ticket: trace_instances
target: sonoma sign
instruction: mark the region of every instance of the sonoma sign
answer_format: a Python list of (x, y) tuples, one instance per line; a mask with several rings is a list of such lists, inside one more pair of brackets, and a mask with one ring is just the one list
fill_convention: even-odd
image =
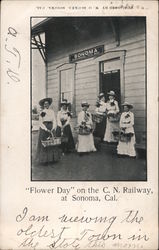
[(90, 58), (96, 56), (100, 55), (104, 53), (104, 45), (99, 45), (101, 46), (98, 46), (84, 50), (73, 54), (69, 55), (69, 62), (75, 62), (81, 60)]

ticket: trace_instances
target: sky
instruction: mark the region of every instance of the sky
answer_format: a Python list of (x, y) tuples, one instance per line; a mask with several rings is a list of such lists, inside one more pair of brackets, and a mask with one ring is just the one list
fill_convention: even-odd
[(47, 18), (32, 18), (32, 26), (33, 26), (38, 23), (46, 19)]

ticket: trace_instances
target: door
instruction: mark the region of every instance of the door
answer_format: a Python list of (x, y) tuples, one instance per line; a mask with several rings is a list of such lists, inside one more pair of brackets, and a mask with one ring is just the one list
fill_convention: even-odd
[(120, 81), (120, 70), (113, 70), (111, 71), (101, 72), (100, 75), (101, 73), (100, 80), (101, 80), (100, 83), (100, 91), (104, 93), (106, 98), (107, 101), (108, 99), (107, 93), (112, 90), (116, 93), (116, 100), (117, 100), (120, 107), (121, 103), (121, 98)]
[(121, 80), (121, 62), (120, 57), (117, 57), (112, 59), (104, 61), (100, 63), (100, 91), (104, 93), (107, 101), (108, 99), (107, 93), (112, 90), (113, 91), (114, 91), (116, 95), (116, 99), (118, 102), (120, 108), (121, 102), (121, 85), (122, 87)]

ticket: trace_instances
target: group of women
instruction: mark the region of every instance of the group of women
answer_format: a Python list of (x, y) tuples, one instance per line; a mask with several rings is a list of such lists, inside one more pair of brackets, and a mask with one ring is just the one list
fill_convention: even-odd
[[(42, 99), (39, 103), (42, 109), (39, 118), (40, 126), (37, 150), (37, 161), (41, 163), (55, 162), (59, 160), (61, 156), (61, 149), (63, 154), (72, 151), (76, 150), (80, 155), (90, 152), (96, 151), (94, 143), (94, 137), (92, 136), (100, 137), (102, 141), (109, 143), (118, 142), (117, 149), (118, 155), (127, 155), (132, 157), (136, 157), (135, 148), (135, 137), (133, 125), (134, 125), (134, 114), (130, 111), (133, 106), (131, 104), (127, 103), (122, 104), (124, 110), (120, 117), (118, 103), (115, 99), (115, 92), (111, 90), (108, 94), (108, 100), (106, 103), (104, 93), (100, 93), (92, 121), (92, 114), (88, 111), (89, 107), (89, 103), (84, 100), (81, 104), (81, 110), (78, 115), (76, 128), (78, 135), (77, 142), (75, 146), (74, 140), (72, 134), (70, 123), (71, 118), (71, 114), (68, 108), (69, 104), (66, 99), (61, 102), (61, 108), (58, 112), (56, 118), (54, 111), (50, 107), (52, 102), (52, 98), (46, 98)], [(53, 146), (44, 147), (43, 142), (48, 140), (53, 137), (58, 137), (65, 139), (61, 141), (60, 147), (52, 145)]]
[[(55, 162), (59, 160), (61, 156), (61, 149), (63, 153), (63, 154), (72, 150), (74, 150), (75, 146), (70, 125), (71, 114), (68, 109), (68, 107), (69, 103), (65, 99), (61, 104), (61, 109), (57, 114), (57, 119), (56, 119), (54, 111), (49, 107), (52, 103), (52, 98), (45, 98), (41, 100), (40, 100), (39, 104), (41, 107), (42, 111), (40, 114), (39, 119), (40, 125), (38, 141), (36, 157), (37, 162), (42, 163), (44, 163)], [(52, 139), (57, 137), (59, 138), (60, 137), (68, 139), (63, 141), (62, 140), (61, 147), (54, 145), (44, 146), (43, 143), (48, 141)]]
[(115, 95), (116, 96), (114, 91), (111, 91), (107, 93), (108, 97), (108, 101), (106, 103), (105, 101), (105, 97), (104, 93), (100, 93), (99, 97), (99, 101), (97, 102), (96, 115), (99, 115), (101, 118), (100, 122), (97, 123), (95, 128), (94, 135), (101, 138), (101, 142), (102, 141), (109, 143), (118, 143), (117, 148), (117, 152), (119, 156), (125, 156), (136, 157), (135, 146), (134, 120), (134, 114), (130, 111), (133, 107), (133, 105), (127, 102), (125, 102), (121, 105), (123, 110), (123, 111), (120, 116), (120, 112), (118, 103), (115, 99)]

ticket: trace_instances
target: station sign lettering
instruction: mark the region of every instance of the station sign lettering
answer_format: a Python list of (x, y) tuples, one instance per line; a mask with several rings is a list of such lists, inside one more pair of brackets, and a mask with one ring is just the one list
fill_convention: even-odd
[(84, 50), (73, 54), (69, 55), (69, 62), (75, 62), (81, 60), (90, 58), (96, 56), (98, 56), (104, 53), (104, 45), (99, 45), (101, 46), (98, 46)]

